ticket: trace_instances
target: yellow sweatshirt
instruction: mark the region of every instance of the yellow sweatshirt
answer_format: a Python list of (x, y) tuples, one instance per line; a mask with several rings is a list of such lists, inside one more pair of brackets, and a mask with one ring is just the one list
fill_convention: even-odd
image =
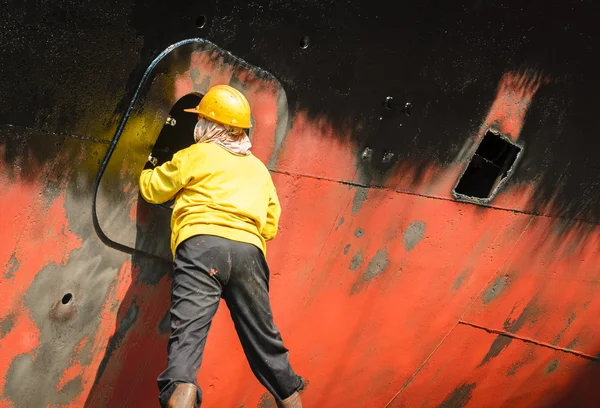
[(253, 155), (239, 156), (233, 154), (213, 143), (198, 143), (176, 153), (171, 160), (155, 168), (142, 171), (139, 186), (142, 197), (150, 203), (161, 204), (176, 196), (171, 222), (171, 248), (174, 257), (177, 245), (186, 239), (196, 235), (212, 235), (255, 245), (266, 255), (266, 241), (276, 236), (281, 210), (276, 191), (269, 172), (265, 165)]

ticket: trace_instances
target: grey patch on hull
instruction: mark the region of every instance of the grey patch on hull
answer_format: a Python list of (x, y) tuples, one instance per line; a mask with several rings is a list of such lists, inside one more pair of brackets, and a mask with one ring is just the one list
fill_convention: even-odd
[(490, 285), (483, 295), (482, 298), (484, 304), (487, 304), (498, 297), (500, 295), (504, 288), (509, 282), (507, 277), (503, 275), (499, 277), (494, 281), (492, 285)]
[(14, 318), (15, 318), (14, 314), (9, 314), (9, 315), (2, 319), (0, 319), (0, 340), (4, 337), (13, 329), (14, 325)]
[(415, 221), (411, 223), (404, 233), (403, 240), (404, 245), (407, 251), (411, 251), (421, 240), (425, 234), (426, 224), (421, 221)]
[(453, 392), (447, 396), (444, 400), (439, 406), (439, 408), (461, 408), (466, 406), (472, 397), (472, 393), (476, 386), (476, 383), (464, 383), (453, 390)]
[(386, 248), (383, 248), (377, 252), (370, 261), (363, 275), (360, 280), (354, 283), (351, 289), (351, 294), (355, 294), (359, 292), (363, 287), (366, 284), (371, 280), (383, 273), (389, 265)]
[(6, 265), (7, 270), (4, 276), (4, 277), (8, 279), (13, 277), (15, 272), (18, 270), (20, 265), (15, 253), (14, 252)]
[[(73, 360), (77, 358), (76, 347), (85, 337), (89, 343), (98, 329), (98, 319), (110, 288), (126, 256), (105, 246), (93, 236), (83, 242), (82, 247), (71, 252), (65, 265), (50, 264), (38, 272), (24, 296), (24, 304), (39, 332), (40, 345), (30, 353), (20, 356), (12, 362), (10, 370), (6, 377), (5, 397), (13, 401), (15, 408), (53, 405), (65, 405), (72, 401), (81, 391), (81, 379), (68, 384), (66, 390), (58, 391), (58, 385), (65, 370), (71, 366)], [(62, 304), (61, 300), (66, 293), (72, 293), (72, 300), (66, 304)]]
[(342, 217), (338, 220), (337, 227), (339, 227), (343, 224), (345, 220), (344, 217)]
[(352, 210), (352, 214), (354, 215), (359, 212), (367, 198), (368, 193), (369, 189), (365, 187), (356, 187), (355, 193), (353, 199)]
[(565, 332), (566, 332), (576, 318), (576, 314), (572, 313), (570, 317), (569, 317), (565, 326), (557, 335), (554, 340), (553, 339), (552, 345), (557, 346), (560, 341)]
[[(32, 354), (22, 354), (13, 360), (10, 366), (6, 377), (7, 381), (4, 392), (13, 403), (12, 407), (17, 408), (23, 408), (49, 406), (63, 406), (68, 404), (83, 391), (82, 380), (80, 376), (67, 383), (61, 390), (53, 390), (52, 396), (39, 392), (47, 387), (58, 384), (61, 373), (54, 374), (49, 378), (44, 376), (46, 370), (38, 371), (39, 364), (33, 361)], [(14, 379), (20, 378), (25, 379), (28, 373), (34, 373), (35, 377), (40, 380), (33, 388), (31, 381), (19, 381)], [(36, 360), (41, 356), (37, 355)], [(15, 398), (18, 394), (19, 398)]]
[(358, 269), (363, 262), (364, 261), (362, 251), (360, 251), (352, 258), (351, 263), (349, 267), (350, 270), (354, 270)]
[(91, 364), (93, 360), (94, 355), (93, 354), (93, 342), (89, 337), (85, 345), (82, 349), (79, 355), (79, 362), (80, 362), (82, 366), (87, 366)]
[(556, 359), (549, 363), (550, 364), (546, 367), (545, 372), (546, 374), (550, 374), (555, 371), (559, 364), (559, 361)]
[(351, 247), (351, 244), (347, 244), (344, 248), (343, 253), (346, 254), (348, 253)]
[(364, 234), (364, 230), (360, 228), (358, 228), (356, 229), (354, 234), (356, 238), (361, 238)]
[(278, 90), (277, 101), (277, 120), (274, 138), (275, 144), (273, 152), (267, 165), (268, 169), (275, 169), (279, 155), (287, 134), (292, 127), (292, 117), (289, 113), (287, 96), (281, 85)]
[(369, 281), (384, 272), (387, 267), (389, 263), (387, 256), (387, 252), (386, 248), (381, 248), (374, 256), (369, 263), (363, 276), (363, 281)]
[(466, 269), (461, 272), (461, 273), (455, 280), (453, 283), (452, 288), (455, 291), (459, 289), (462, 285), (464, 281), (464, 280), (467, 276), (469, 271), (469, 269)]
[(74, 398), (80, 394), (83, 390), (82, 381), (81, 375), (76, 377), (63, 386), (60, 390), (60, 394), (67, 394), (62, 396), (65, 397), (65, 401), (62, 403), (68, 404)]

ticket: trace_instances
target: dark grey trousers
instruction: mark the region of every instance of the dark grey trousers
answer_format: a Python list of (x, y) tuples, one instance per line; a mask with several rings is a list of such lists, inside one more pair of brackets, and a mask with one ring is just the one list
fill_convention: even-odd
[(182, 383), (193, 383), (198, 387), (197, 408), (201, 404), (202, 394), (196, 380), (211, 322), (217, 310), (221, 296), (225, 300), (249, 364), (257, 379), (276, 399), (282, 400), (304, 387), (303, 379), (295, 374), (289, 362), (289, 354), (273, 321), (269, 297), (269, 271), (263, 252), (253, 245), (238, 242), (214, 236), (200, 235), (188, 239), (177, 246), (171, 294), (171, 334), (168, 344), (168, 367), (158, 376), (159, 398), (162, 407), (167, 407), (167, 403), (177, 384)]

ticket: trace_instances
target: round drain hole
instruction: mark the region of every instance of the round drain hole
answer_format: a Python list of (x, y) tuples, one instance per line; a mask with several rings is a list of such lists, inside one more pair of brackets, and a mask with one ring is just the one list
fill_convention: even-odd
[(61, 302), (66, 305), (67, 304), (71, 301), (73, 297), (71, 293), (66, 293), (62, 298)]
[(300, 43), (300, 48), (305, 49), (306, 49), (309, 47), (310, 43), (310, 39), (308, 36), (304, 36), (301, 40)]
[(205, 25), (207, 21), (207, 17), (203, 15), (201, 15), (197, 18), (196, 23), (196, 25), (198, 29), (202, 29)]

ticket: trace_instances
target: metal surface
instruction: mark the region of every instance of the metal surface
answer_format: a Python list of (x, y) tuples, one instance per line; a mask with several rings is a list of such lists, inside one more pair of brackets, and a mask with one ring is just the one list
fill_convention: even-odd
[[(0, 82), (0, 345), (0, 407), (157, 407), (155, 378), (164, 366), (169, 323), (169, 210), (139, 201), (136, 179), (175, 104), (188, 94), (203, 94), (209, 86), (226, 83), (245, 91), (253, 110), (253, 151), (271, 169), (283, 208), (279, 237), (268, 245), (273, 309), (296, 370), (309, 381), (302, 399), (308, 407), (371, 407), (595, 406), (598, 396), (600, 339), (596, 323), (600, 275), (600, 187), (595, 102), (600, 87), (594, 60), (600, 35), (595, 26), (599, 11), (593, 2), (402, 2), (399, 13), (373, 2), (186, 2), (174, 4), (135, 0), (118, 3), (66, 0), (36, 5), (5, 0), (2, 16)], [(213, 323), (199, 379), (207, 407), (273, 407), (273, 400), (251, 375), (224, 304)], [(451, 192), (487, 130), (501, 134), (523, 147), (518, 163), (489, 201), (478, 205), (457, 201)], [(186, 127), (179, 118), (169, 132)]]

